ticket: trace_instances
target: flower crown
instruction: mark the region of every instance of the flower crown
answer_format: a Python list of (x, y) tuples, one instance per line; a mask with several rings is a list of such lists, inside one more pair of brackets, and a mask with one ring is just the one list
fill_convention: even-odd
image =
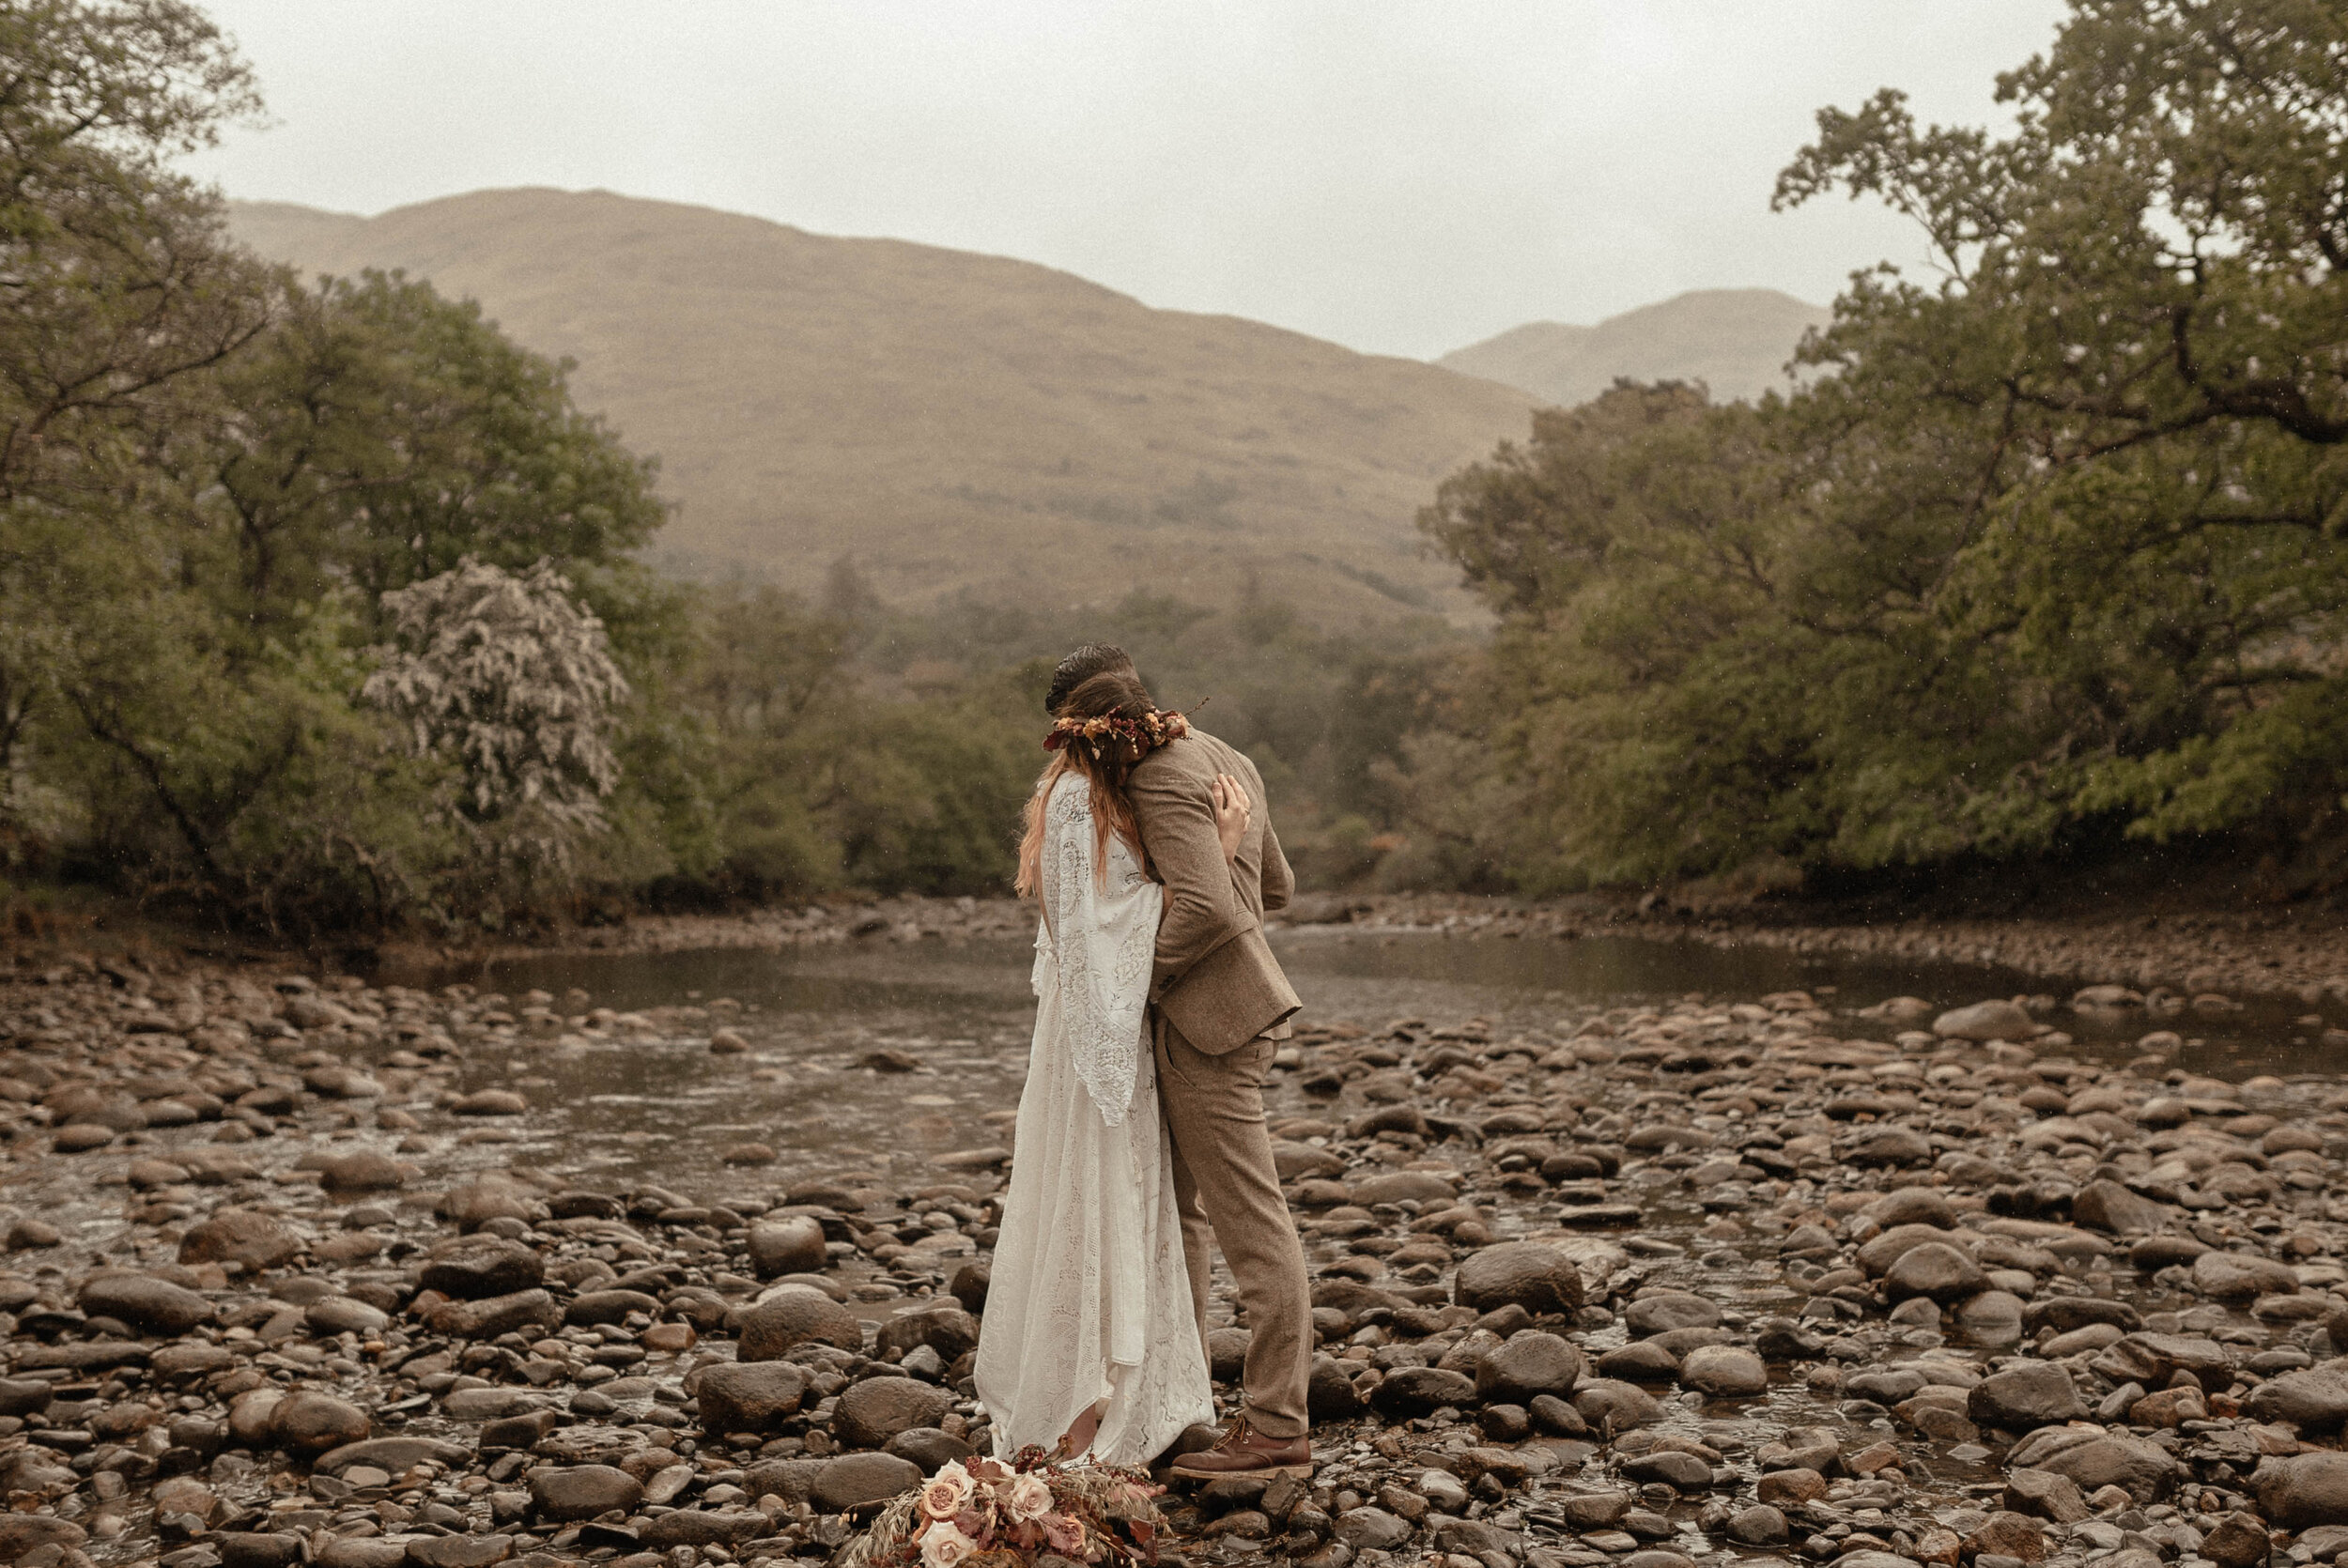
[(1082, 739), (1098, 751), (1105, 740), (1126, 742), (1142, 754), (1189, 734), (1190, 725), (1182, 713), (1152, 710), (1136, 718), (1109, 715), (1087, 717), (1070, 716), (1057, 720), (1043, 742), (1045, 751), (1060, 751), (1074, 740)]

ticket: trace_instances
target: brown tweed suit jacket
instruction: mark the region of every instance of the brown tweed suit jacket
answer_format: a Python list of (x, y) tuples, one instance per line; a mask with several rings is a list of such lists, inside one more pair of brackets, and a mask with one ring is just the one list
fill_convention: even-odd
[[(1262, 914), (1287, 907), (1294, 880), (1273, 828), (1261, 776), (1247, 758), (1215, 737), (1195, 730), (1145, 757), (1130, 776), (1127, 791), (1151, 868), (1165, 887), (1165, 908), (1156, 945), (1151, 1000), (1188, 1042), (1208, 1054), (1223, 1054), (1282, 1026), (1302, 1006), (1262, 935)], [(1226, 863), (1214, 824), (1212, 788), (1217, 771), (1242, 780), (1253, 804), (1253, 818), (1235, 862)]]

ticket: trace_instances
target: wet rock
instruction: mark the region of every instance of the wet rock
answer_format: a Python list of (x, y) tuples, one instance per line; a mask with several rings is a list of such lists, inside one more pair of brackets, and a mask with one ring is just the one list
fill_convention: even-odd
[(880, 1355), (904, 1354), (924, 1345), (930, 1347), (949, 1365), (977, 1348), (981, 1330), (980, 1321), (951, 1303), (899, 1314), (882, 1325), (876, 1336), (875, 1352)]
[(2290, 1268), (2277, 1261), (2250, 1254), (2212, 1251), (2199, 1256), (2191, 1267), (2192, 1286), (2201, 1293), (2218, 1300), (2248, 1300), (2264, 1295), (2295, 1293), (2298, 1289), (2297, 1278)]
[(1617, 1379), (1599, 1377), (1586, 1380), (1577, 1389), (1572, 1404), (1591, 1427), (1601, 1434), (1622, 1431), (1660, 1419), (1661, 1407), (1655, 1399), (1634, 1384)]
[(1535, 1241), (1504, 1242), (1475, 1251), (1460, 1263), (1455, 1275), (1453, 1299), (1482, 1313), (1515, 1304), (1535, 1314), (1569, 1313), (1583, 1305), (1584, 1287), (1581, 1273), (1571, 1258), (1557, 1248)]
[(390, 1315), (378, 1308), (348, 1297), (329, 1295), (311, 1304), (304, 1312), (304, 1323), (315, 1334), (329, 1335), (349, 1332), (363, 1334), (378, 1333), (390, 1326)]
[(1926, 1242), (1905, 1250), (1884, 1275), (1885, 1294), (1894, 1301), (1922, 1297), (1939, 1302), (1952, 1302), (1982, 1291), (1985, 1283), (1984, 1273), (1969, 1255), (1944, 1242)]
[(1336, 1540), (1356, 1551), (1391, 1551), (1399, 1547), (1411, 1538), (1413, 1528), (1410, 1523), (1381, 1508), (1365, 1506), (1348, 1510), (1336, 1517), (1334, 1531)]
[(641, 1314), (648, 1317), (657, 1317), (663, 1309), (658, 1299), (641, 1291), (620, 1289), (585, 1291), (573, 1299), (564, 1308), (564, 1320), (567, 1326), (621, 1325), (631, 1314)]
[(2133, 1332), (2095, 1355), (2090, 1368), (2117, 1385), (2134, 1381), (2147, 1388), (2165, 1386), (2181, 1371), (2190, 1374), (2207, 1392), (2223, 1392), (2232, 1384), (2232, 1364), (2223, 1346), (2211, 1340), (2196, 1336)]
[(1680, 1359), (1660, 1338), (1635, 1341), (1603, 1353), (1594, 1366), (1599, 1376), (1644, 1384), (1664, 1384), (1677, 1381), (1680, 1374)]
[(712, 1512), (691, 1509), (682, 1509), (653, 1517), (641, 1530), (640, 1537), (643, 1546), (656, 1551), (672, 1551), (677, 1548), (738, 1544), (764, 1533), (768, 1527), (766, 1517), (753, 1509), (728, 1509)]
[(1765, 1503), (1757, 1503), (1737, 1511), (1728, 1521), (1727, 1531), (1730, 1539), (1746, 1545), (1773, 1546), (1785, 1545), (1790, 1539), (1790, 1526), (1784, 1514), (1777, 1507)]
[(1447, 1205), (1454, 1200), (1455, 1191), (1451, 1182), (1436, 1173), (1422, 1171), (1397, 1171), (1367, 1176), (1352, 1185), (1349, 1194), (1352, 1203), (1367, 1207), (1382, 1204), (1410, 1203)]
[(1864, 1212), (1868, 1218), (1888, 1229), (1911, 1224), (1922, 1224), (1944, 1230), (1956, 1228), (1956, 1213), (1943, 1193), (1934, 1188), (1910, 1186), (1897, 1189), (1867, 1207)]
[(2237, 1512), (2226, 1515), (2202, 1535), (2201, 1553), (2222, 1568), (2257, 1568), (2267, 1561), (2274, 1546), (2263, 1521), (2247, 1513)]
[(883, 1452), (914, 1462), (926, 1475), (933, 1474), (946, 1463), (966, 1461), (974, 1452), (971, 1444), (938, 1428), (908, 1428), (891, 1437)]
[(483, 1089), (461, 1097), (448, 1107), (454, 1115), (471, 1117), (522, 1115), (530, 1110), (527, 1099), (518, 1092), (502, 1089)]
[(2073, 1216), (2078, 1223), (2116, 1235), (2149, 1235), (2164, 1228), (2172, 1211), (2165, 1206), (2133, 1192), (2115, 1181), (2101, 1179), (2088, 1182), (2079, 1189), (2073, 1201)]
[(2317, 1452), (2263, 1460), (2250, 1479), (2250, 1485), (2268, 1522), (2288, 1530), (2302, 1530), (2327, 1525), (2348, 1525), (2348, 1452)]
[(778, 1360), (802, 1343), (820, 1343), (857, 1351), (864, 1346), (864, 1327), (852, 1312), (821, 1290), (802, 1285), (778, 1286), (742, 1315), (737, 1355), (740, 1361)]
[(427, 1323), (436, 1332), (462, 1339), (487, 1339), (533, 1324), (551, 1323), (558, 1316), (551, 1296), (543, 1289), (533, 1289), (477, 1300), (452, 1300), (434, 1307), (425, 1315)]
[(2168, 1494), (2182, 1470), (2177, 1458), (2149, 1440), (2120, 1434), (2109, 1434), (2059, 1451), (2038, 1461), (2038, 1468), (2070, 1478), (2088, 1495), (2105, 1486), (2119, 1486), (2139, 1501), (2153, 1501)]
[(64, 1519), (24, 1513), (0, 1513), (0, 1561), (16, 1562), (38, 1549), (53, 1547), (62, 1550), (78, 1549), (88, 1538), (82, 1526)]
[(1689, 1352), (1681, 1365), (1681, 1382), (1718, 1398), (1748, 1398), (1766, 1391), (1769, 1377), (1762, 1358), (1752, 1350), (1738, 1345), (1702, 1345)]
[(950, 1391), (908, 1376), (874, 1376), (854, 1384), (842, 1393), (832, 1421), (834, 1434), (844, 1443), (858, 1447), (880, 1448), (899, 1433), (916, 1427), (935, 1426), (952, 1407), (953, 1396)]
[(498, 1221), (508, 1220), (529, 1224), (548, 1214), (548, 1207), (529, 1191), (503, 1179), (490, 1178), (459, 1185), (442, 1195), (436, 1207), (442, 1217), (456, 1222), (463, 1233), (471, 1233)]
[(1485, 1402), (1527, 1405), (1540, 1395), (1568, 1396), (1587, 1369), (1580, 1349), (1557, 1335), (1534, 1330), (1518, 1333), (1482, 1355), (1475, 1371), (1475, 1395)]
[(760, 1278), (770, 1279), (784, 1274), (822, 1271), (828, 1264), (823, 1224), (810, 1216), (796, 1216), (751, 1225), (748, 1238), (748, 1249), (754, 1268)]
[(2317, 1368), (2285, 1373), (2252, 1389), (2243, 1402), (2243, 1412), (2257, 1421), (2285, 1422), (2306, 1435), (2337, 1432), (2348, 1419), (2348, 1376), (2336, 1370)]
[(1344, 1364), (1328, 1355), (1316, 1355), (1312, 1363), (1307, 1389), (1307, 1408), (1310, 1419), (1317, 1423), (1348, 1420), (1360, 1413), (1364, 1407), (1364, 1402)]
[(807, 1390), (808, 1376), (803, 1368), (781, 1360), (712, 1365), (702, 1372), (698, 1387), (702, 1424), (711, 1435), (765, 1431), (799, 1408)]
[(2043, 1529), (2036, 1520), (2017, 1513), (2003, 1511), (1991, 1514), (1987, 1520), (1963, 1540), (1965, 1551), (1977, 1558), (1985, 1555), (2008, 1558), (2026, 1563), (2037, 1562), (2047, 1555), (2047, 1544)]
[(178, 1336), (212, 1319), (212, 1304), (194, 1291), (152, 1276), (127, 1272), (97, 1275), (84, 1285), (77, 1298), (82, 1310), (90, 1315), (113, 1317), (138, 1330), (162, 1336)]
[(2060, 1524), (2073, 1524), (2089, 1517), (2092, 1512), (2077, 1485), (2069, 1477), (2025, 1467), (2008, 1472), (2003, 1499), (2008, 1510), (2045, 1518)]
[(976, 1316), (983, 1316), (991, 1280), (991, 1258), (981, 1257), (963, 1264), (955, 1271), (948, 1291), (966, 1312)]
[(303, 1244), (292, 1231), (274, 1218), (247, 1210), (221, 1209), (189, 1228), (178, 1246), (178, 1256), (180, 1264), (234, 1263), (255, 1271), (282, 1267), (299, 1255)]
[(1757, 1495), (1763, 1502), (1783, 1508), (1797, 1507), (1824, 1498), (1829, 1487), (1825, 1478), (1816, 1469), (1802, 1468), (1768, 1471), (1761, 1476), (1756, 1485)]
[(539, 1517), (555, 1521), (588, 1520), (613, 1509), (633, 1513), (644, 1498), (643, 1484), (638, 1478), (616, 1467), (596, 1465), (566, 1467), (541, 1467), (531, 1471), (526, 1478), (533, 1513)]
[(432, 1248), (418, 1279), (421, 1289), (434, 1290), (457, 1300), (478, 1300), (529, 1290), (544, 1283), (544, 1263), (535, 1250), (522, 1243), (491, 1235), (478, 1234), (446, 1240)]
[(923, 1473), (908, 1460), (879, 1453), (860, 1453), (835, 1456), (824, 1462), (814, 1474), (809, 1491), (810, 1502), (821, 1512), (835, 1513), (868, 1503), (888, 1500), (921, 1483)]
[(404, 1184), (406, 1174), (395, 1161), (378, 1152), (362, 1150), (332, 1157), (320, 1168), (321, 1184), (327, 1191), (346, 1193), (395, 1190)]
[(371, 1467), (394, 1474), (403, 1474), (421, 1462), (429, 1461), (444, 1467), (459, 1467), (471, 1459), (472, 1450), (442, 1439), (420, 1437), (372, 1438), (330, 1451), (314, 1461), (314, 1469), (337, 1476), (354, 1466)]
[(1934, 1033), (1945, 1038), (1982, 1042), (1997, 1039), (2018, 1041), (2033, 1038), (2039, 1028), (2027, 1011), (2014, 1002), (1991, 1000), (1950, 1010), (1938, 1015), (1931, 1027)]
[(1666, 1290), (1640, 1298), (1622, 1310), (1623, 1327), (1640, 1338), (1675, 1332), (1683, 1329), (1711, 1329), (1721, 1321), (1720, 1302), (1682, 1290)]
[(0, 1379), (0, 1416), (18, 1417), (36, 1415), (46, 1409), (54, 1396), (53, 1385), (46, 1380), (29, 1379)]
[(1370, 1405), (1381, 1414), (1394, 1420), (1423, 1416), (1444, 1407), (1472, 1407), (1475, 1402), (1476, 1385), (1465, 1375), (1438, 1367), (1404, 1367), (1389, 1374), (1370, 1394)]
[(1665, 1448), (1632, 1456), (1622, 1461), (1618, 1469), (1624, 1478), (1638, 1483), (1663, 1482), (1684, 1492), (1708, 1488), (1714, 1480), (1711, 1467), (1695, 1455)]
[(277, 1404), (270, 1419), (270, 1436), (286, 1448), (320, 1453), (365, 1440), (370, 1435), (371, 1423), (365, 1412), (345, 1400), (320, 1392), (307, 1391), (292, 1393)]
[(1990, 1289), (1959, 1302), (1956, 1314), (1959, 1324), (1977, 1341), (1986, 1345), (2011, 1345), (2020, 1337), (2025, 1304), (2019, 1298), (2006, 1291)]
[(2084, 1418), (2087, 1414), (2070, 1374), (2063, 1367), (2047, 1361), (2023, 1361), (1983, 1379), (1967, 1396), (1967, 1415), (1980, 1425), (2021, 1431)]
[(487, 1568), (511, 1557), (515, 1539), (502, 1533), (477, 1535), (417, 1536), (409, 1540), (407, 1559), (416, 1568)]
[(221, 1568), (288, 1568), (301, 1561), (304, 1543), (302, 1537), (290, 1531), (227, 1531), (215, 1535), (213, 1543), (219, 1554)]
[(1922, 1165), (1930, 1161), (1933, 1152), (1930, 1141), (1924, 1134), (1910, 1128), (1893, 1126), (1858, 1135), (1844, 1150), (1844, 1157), (1851, 1164), (1862, 1167), (1902, 1167)]

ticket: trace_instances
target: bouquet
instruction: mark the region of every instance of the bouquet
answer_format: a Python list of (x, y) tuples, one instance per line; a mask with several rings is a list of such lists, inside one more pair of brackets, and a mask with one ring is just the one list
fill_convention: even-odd
[(1115, 1467), (1061, 1463), (1031, 1445), (1006, 1463), (987, 1458), (947, 1464), (920, 1488), (892, 1502), (842, 1556), (842, 1568), (1027, 1568), (1046, 1553), (1091, 1564), (1155, 1564), (1157, 1538), (1164, 1525), (1153, 1499), (1163, 1491), (1141, 1471)]

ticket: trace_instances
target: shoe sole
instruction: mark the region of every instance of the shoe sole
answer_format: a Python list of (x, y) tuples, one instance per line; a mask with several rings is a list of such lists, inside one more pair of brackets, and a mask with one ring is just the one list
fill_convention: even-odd
[(1168, 1467), (1170, 1473), (1189, 1479), (1211, 1480), (1235, 1476), (1260, 1477), (1288, 1476), (1309, 1480), (1315, 1472), (1312, 1464), (1271, 1465), (1237, 1469), (1230, 1468), (1197, 1469), (1186, 1468), (1180, 1460)]

